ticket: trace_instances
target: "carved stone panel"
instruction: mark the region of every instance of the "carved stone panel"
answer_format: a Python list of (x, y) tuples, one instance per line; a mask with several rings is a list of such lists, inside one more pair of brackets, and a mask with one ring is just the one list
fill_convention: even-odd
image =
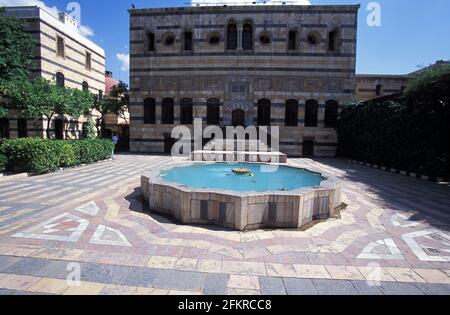
[(327, 91), (334, 92), (339, 91), (342, 89), (341, 84), (341, 80), (337, 79), (328, 79), (324, 81), (324, 87)]
[(304, 89), (307, 91), (311, 92), (315, 92), (320, 91), (321, 87), (321, 83), (320, 79), (306, 79), (305, 82)]
[(262, 91), (266, 91), (271, 90), (272, 86), (272, 84), (271, 79), (267, 78), (259, 78), (257, 81), (257, 86), (258, 90)]
[(159, 84), (159, 90), (166, 91), (176, 90), (176, 80), (175, 82), (174, 78), (161, 78)]

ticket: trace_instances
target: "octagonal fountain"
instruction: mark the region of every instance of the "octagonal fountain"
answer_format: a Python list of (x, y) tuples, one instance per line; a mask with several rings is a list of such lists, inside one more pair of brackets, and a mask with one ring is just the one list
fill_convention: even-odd
[(341, 204), (341, 183), (332, 176), (311, 170), (287, 166), (252, 163), (187, 163), (172, 168), (150, 171), (142, 175), (141, 182), (144, 198), (149, 205), (149, 209), (153, 212), (169, 216), (184, 224), (203, 224), (220, 226), (243, 231), (264, 228), (299, 228), (316, 220), (326, 219), (334, 215), (336, 210)]

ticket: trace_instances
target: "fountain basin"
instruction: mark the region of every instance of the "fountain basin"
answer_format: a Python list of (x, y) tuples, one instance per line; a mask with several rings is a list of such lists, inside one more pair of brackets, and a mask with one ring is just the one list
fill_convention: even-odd
[[(288, 166), (278, 166), (278, 171), (270, 172), (274, 165), (260, 164), (186, 163), (173, 168), (150, 171), (143, 174), (141, 178), (141, 183), (144, 199), (148, 203), (150, 211), (171, 217), (183, 224), (198, 224), (213, 225), (243, 231), (264, 228), (299, 228), (316, 220), (326, 219), (335, 215), (335, 211), (341, 204), (341, 182), (330, 175), (321, 173), (316, 170), (309, 170)], [(242, 176), (231, 172), (235, 168), (245, 168), (250, 169), (254, 177)], [(198, 176), (189, 176), (192, 171), (198, 171)], [(261, 168), (267, 171), (257, 171)]]

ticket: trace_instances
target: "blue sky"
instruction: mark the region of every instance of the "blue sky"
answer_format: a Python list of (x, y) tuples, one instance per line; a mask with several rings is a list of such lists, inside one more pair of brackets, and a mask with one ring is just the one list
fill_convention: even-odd
[[(381, 27), (369, 27), (366, 22), (368, 12), (366, 8), (370, 0), (310, 0), (312, 4), (361, 4), (359, 15), (358, 44), (357, 57), (357, 73), (405, 74), (416, 70), (418, 65), (426, 65), (440, 59), (450, 59), (450, 20), (448, 16), (450, 9), (450, 1), (446, 0), (413, 1), (409, 0), (378, 0), (381, 6)], [(114, 72), (114, 76), (128, 82), (128, 73), (121, 70), (122, 64), (117, 58), (117, 54), (128, 54), (128, 16), (127, 9), (131, 7), (132, 2), (137, 8), (150, 7), (161, 7), (186, 6), (189, 0), (77, 0), (81, 7), (81, 24), (91, 27), (95, 35), (90, 38), (105, 49), (107, 57), (107, 69)], [(62, 0), (44, 0), (45, 4), (51, 7), (55, 6), (60, 10), (64, 10), (70, 1)], [(32, 2), (36, 0), (16, 0), (24, 2)], [(9, 3), (14, 1), (4, 0)]]

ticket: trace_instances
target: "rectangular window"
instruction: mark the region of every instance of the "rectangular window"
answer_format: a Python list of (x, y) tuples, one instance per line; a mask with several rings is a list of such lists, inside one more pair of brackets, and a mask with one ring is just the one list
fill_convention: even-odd
[(144, 124), (155, 124), (156, 118), (156, 107), (155, 100), (150, 98), (151, 99), (146, 99), (144, 102)]
[(290, 32), (289, 30), (288, 43), (288, 50), (296, 50), (297, 46), (297, 32), (295, 30), (291, 30)]
[(91, 53), (87, 52), (86, 53), (86, 59), (85, 64), (86, 70), (90, 70), (89, 71), (91, 70)]
[(184, 50), (187, 51), (192, 51), (193, 47), (192, 43), (193, 35), (192, 37), (192, 32), (185, 32), (184, 35)]
[(57, 37), (57, 56), (64, 57), (65, 57), (65, 46), (64, 39), (62, 37), (58, 36)]
[(328, 49), (330, 52), (334, 52), (335, 50), (335, 37), (334, 32), (330, 32), (329, 34), (329, 38)]
[(154, 33), (150, 32), (148, 32), (147, 35), (147, 50), (151, 52), (154, 52), (155, 50), (155, 38)]

